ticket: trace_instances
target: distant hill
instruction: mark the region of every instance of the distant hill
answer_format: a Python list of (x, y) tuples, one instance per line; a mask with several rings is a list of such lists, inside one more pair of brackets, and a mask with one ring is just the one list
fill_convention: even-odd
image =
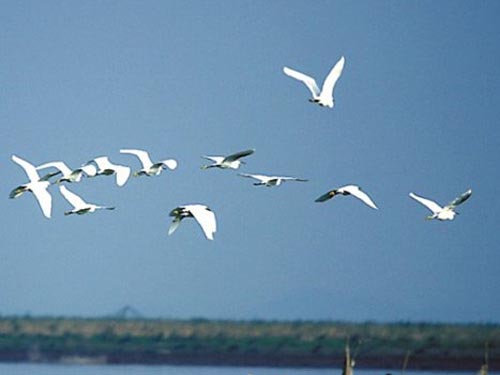
[(290, 366), (342, 367), (346, 339), (349, 338), (357, 368), (400, 369), (409, 350), (408, 369), (440, 369), (477, 371), (483, 363), (486, 341), (489, 346), (489, 368), (493, 371), (500, 369), (500, 324), (453, 324), (403, 323), (383, 324), (370, 322), (362, 323), (297, 321), (290, 322), (268, 321), (213, 321), (201, 319), (185, 320), (158, 320), (141, 318), (140, 314), (126, 310), (119, 316), (99, 319), (65, 318), (0, 317), (0, 361), (72, 362), (178, 364)]

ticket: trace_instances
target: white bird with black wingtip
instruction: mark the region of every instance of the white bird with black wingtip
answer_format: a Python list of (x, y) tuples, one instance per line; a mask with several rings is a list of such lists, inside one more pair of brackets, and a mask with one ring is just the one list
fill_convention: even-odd
[(240, 176), (255, 179), (259, 181), (254, 183), (255, 186), (264, 186), (268, 187), (279, 186), (284, 182), (289, 181), (306, 182), (309, 180), (294, 177), (280, 176), (271, 176), (256, 174), (251, 174), (239, 173)]
[(351, 195), (359, 199), (363, 202), (370, 207), (374, 209), (378, 209), (378, 208), (370, 197), (363, 191), (362, 191), (360, 187), (356, 185), (347, 185), (342, 187), (331, 190), (317, 198), (314, 202), (324, 202), (332, 198), (337, 195), (342, 195), (346, 196)]
[(101, 206), (85, 202), (81, 197), (67, 189), (65, 186), (59, 186), (60, 192), (64, 197), (74, 208), (72, 210), (64, 212), (64, 215), (69, 215), (74, 214), (81, 215), (94, 212), (101, 209), (110, 210), (114, 210), (116, 207)]
[[(130, 167), (115, 164), (109, 161), (109, 158), (106, 156), (101, 156), (87, 162), (82, 167), (86, 172), (89, 171), (88, 174), (89, 177), (93, 177), (102, 175), (107, 176), (111, 175), (115, 175), (117, 185), (121, 187), (126, 183), (131, 173)], [(94, 163), (98, 168), (94, 170), (94, 174), (90, 171), (89, 166), (92, 166)]]
[(38, 170), (40, 170), (53, 167), (59, 170), (62, 175), (59, 179), (57, 179), (56, 183), (67, 182), (72, 183), (76, 182), (80, 182), (82, 178), (85, 174), (85, 170), (90, 171), (90, 174), (93, 174), (92, 169), (81, 167), (76, 169), (72, 169), (67, 166), (63, 161), (53, 161), (51, 162), (47, 162), (35, 168)]
[(212, 240), (217, 228), (216, 219), (214, 212), (210, 208), (205, 205), (197, 204), (191, 204), (189, 205), (179, 206), (175, 208), (170, 212), (169, 216), (174, 217), (167, 234), (170, 235), (176, 231), (183, 219), (191, 217), (197, 221), (204, 233), (207, 239)]
[(147, 151), (135, 149), (121, 149), (119, 153), (127, 154), (131, 154), (136, 156), (140, 161), (142, 165), (142, 169), (133, 173), (134, 176), (139, 176), (143, 175), (150, 176), (155, 176), (161, 174), (162, 170), (167, 168), (171, 170), (175, 170), (178, 164), (175, 159), (167, 159), (156, 162), (152, 161)]
[(470, 189), (455, 199), (446, 206), (442, 207), (434, 201), (417, 195), (411, 192), (409, 196), (417, 201), (429, 209), (433, 214), (428, 216), (425, 218), (429, 220), (436, 219), (442, 221), (449, 220), (453, 220), (458, 213), (455, 211), (456, 207), (464, 202), (469, 199), (472, 194), (472, 190)]
[(309, 101), (320, 105), (320, 106), (332, 108), (334, 107), (335, 101), (333, 92), (336, 84), (342, 73), (346, 59), (342, 56), (328, 74), (324, 82), (321, 91), (319, 88), (314, 78), (302, 73), (287, 67), (283, 67), (283, 72), (288, 76), (304, 83), (311, 93), (312, 97)]
[(213, 161), (214, 163), (209, 165), (205, 165), (200, 168), (202, 169), (213, 168), (215, 167), (223, 169), (238, 169), (244, 162), (238, 159), (251, 155), (256, 151), (253, 149), (243, 151), (239, 152), (226, 156), (203, 156), (201, 157)]
[(13, 199), (21, 196), (24, 192), (29, 191), (33, 193), (45, 217), (49, 218), (51, 217), (52, 203), (52, 198), (47, 189), (51, 184), (49, 180), (52, 176), (60, 174), (60, 172), (54, 172), (40, 177), (35, 166), (19, 157), (15, 155), (12, 155), (11, 159), (17, 164), (23, 168), (30, 181), (30, 182), (19, 186), (12, 190), (9, 195), (9, 198)]

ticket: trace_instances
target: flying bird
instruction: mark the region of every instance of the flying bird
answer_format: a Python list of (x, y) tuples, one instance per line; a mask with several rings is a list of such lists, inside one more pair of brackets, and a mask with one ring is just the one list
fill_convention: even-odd
[(9, 195), (9, 198), (13, 199), (20, 196), (27, 191), (31, 191), (37, 200), (42, 211), (45, 217), (51, 218), (52, 198), (47, 189), (51, 185), (49, 179), (54, 176), (60, 174), (60, 172), (55, 172), (47, 174), (40, 178), (35, 166), (15, 155), (12, 155), (12, 160), (24, 169), (30, 181), (13, 189)]
[(314, 202), (324, 202), (330, 199), (339, 194), (346, 196), (351, 195), (359, 199), (365, 203), (365, 204), (374, 209), (378, 209), (378, 208), (369, 196), (363, 191), (362, 191), (360, 187), (355, 185), (348, 185), (331, 190), (317, 198)]
[(173, 220), (170, 226), (168, 231), (168, 235), (172, 235), (178, 227), (183, 219), (189, 217), (193, 217), (198, 223), (202, 229), (207, 239), (213, 240), (213, 236), (216, 231), (216, 218), (214, 213), (211, 209), (204, 205), (198, 204), (191, 204), (177, 207), (170, 212), (169, 216), (173, 217)]
[(254, 183), (255, 186), (267, 186), (265, 187), (279, 186), (286, 181), (291, 181), (306, 182), (309, 180), (294, 177), (278, 176), (271, 176), (256, 174), (250, 174), (240, 173), (239, 175), (243, 177), (253, 178), (259, 181)]
[(162, 171), (162, 170), (167, 168), (171, 170), (175, 170), (178, 164), (175, 159), (169, 159), (163, 160), (153, 163), (147, 151), (140, 150), (134, 149), (121, 149), (119, 153), (127, 154), (131, 154), (136, 156), (140, 161), (142, 165), (142, 169), (133, 173), (134, 176), (146, 175), (147, 176), (159, 175)]
[(334, 88), (340, 76), (341, 76), (345, 61), (345, 58), (342, 56), (328, 74), (323, 84), (321, 92), (314, 78), (302, 73), (287, 67), (283, 67), (283, 72), (290, 77), (291, 77), (304, 83), (311, 92), (313, 98), (308, 100), (310, 101), (326, 107), (333, 108), (335, 102), (333, 94)]
[(52, 161), (54, 162), (49, 162), (36, 167), (37, 170), (39, 170), (52, 167), (58, 169), (62, 175), (55, 183), (68, 182), (72, 183), (75, 182), (80, 182), (82, 177), (86, 170), (82, 167), (73, 170), (67, 166), (64, 162), (60, 161)]
[(205, 165), (200, 168), (204, 169), (216, 167), (224, 169), (238, 169), (243, 162), (238, 159), (251, 155), (256, 151), (253, 149), (243, 151), (239, 152), (226, 156), (203, 156), (201, 157), (213, 161), (214, 163), (209, 165)]
[(81, 215), (94, 212), (99, 209), (114, 210), (116, 207), (111, 207), (101, 206), (85, 202), (81, 197), (67, 189), (65, 186), (59, 186), (60, 192), (64, 197), (74, 208), (71, 210), (64, 213), (64, 215), (68, 215), (75, 214)]
[[(115, 175), (117, 185), (121, 187), (126, 183), (130, 175), (131, 171), (129, 167), (115, 164), (110, 162), (108, 157), (104, 156), (93, 159), (82, 166), (82, 168), (87, 173), (88, 171), (88, 176), (91, 177), (102, 175), (108, 176), (111, 175)], [(91, 170), (88, 166), (95, 162), (97, 169), (93, 175)]]
[(458, 212), (455, 211), (456, 207), (466, 201), (472, 194), (472, 190), (470, 189), (455, 199), (447, 205), (443, 207), (431, 200), (426, 198), (421, 197), (411, 192), (409, 196), (428, 208), (433, 214), (428, 216), (425, 218), (429, 220), (436, 219), (443, 221), (448, 220), (453, 220)]

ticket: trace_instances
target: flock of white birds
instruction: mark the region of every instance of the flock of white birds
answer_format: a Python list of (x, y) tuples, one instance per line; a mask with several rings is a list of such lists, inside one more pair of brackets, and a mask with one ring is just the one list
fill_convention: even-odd
[[(90, 178), (98, 176), (114, 176), (118, 186), (124, 186), (131, 175), (131, 167), (112, 163), (107, 156), (97, 157), (72, 170), (63, 161), (55, 161), (36, 166), (17, 156), (12, 154), (12, 160), (24, 169), (30, 181), (13, 189), (8, 197), (16, 198), (29, 190), (36, 198), (45, 217), (50, 218), (52, 209), (52, 197), (48, 190), (51, 185), (58, 184), (61, 195), (74, 207), (64, 215), (76, 214), (80, 215), (94, 212), (101, 209), (112, 210), (115, 208), (86, 202), (79, 196), (67, 188), (63, 183), (73, 183), (80, 182), (83, 177)], [(335, 103), (333, 92), (336, 84), (342, 73), (346, 59), (342, 56), (328, 74), (320, 90), (314, 78), (287, 67), (283, 67), (283, 72), (288, 76), (304, 83), (313, 96), (308, 100), (323, 107), (333, 108)], [(175, 232), (183, 219), (190, 217), (196, 219), (207, 239), (212, 240), (217, 228), (216, 217), (214, 213), (208, 206), (200, 204), (188, 204), (174, 208), (169, 214), (173, 219), (168, 231), (169, 235)], [(133, 173), (133, 176), (158, 176), (164, 169), (175, 170), (179, 163), (174, 159), (167, 159), (153, 162), (147, 151), (135, 149), (121, 149), (119, 153), (137, 156), (142, 165), (141, 169)], [(468, 199), (472, 193), (471, 188), (444, 207), (429, 199), (410, 193), (409, 196), (428, 208), (432, 213), (426, 219), (453, 220), (458, 212), (455, 211), (456, 207)], [(225, 156), (201, 156), (213, 163), (200, 167), (204, 169), (212, 168), (231, 169), (235, 170), (245, 163), (242, 159), (254, 153), (254, 149), (250, 149)], [(337, 195), (354, 196), (373, 209), (379, 209), (374, 202), (359, 186), (351, 184), (333, 189), (317, 198), (315, 202), (324, 202)], [(305, 182), (309, 180), (295, 177), (240, 173), (240, 177), (251, 178), (258, 181), (253, 185), (267, 187), (280, 186), (283, 182), (290, 181)], [(57, 169), (40, 176), (39, 171), (49, 168)]]

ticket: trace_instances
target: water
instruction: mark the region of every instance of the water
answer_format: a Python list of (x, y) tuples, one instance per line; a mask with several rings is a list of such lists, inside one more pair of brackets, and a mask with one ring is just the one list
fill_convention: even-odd
[[(161, 365), (157, 366), (133, 365), (74, 365), (52, 364), (0, 363), (0, 375), (250, 375), (341, 375), (341, 369), (279, 368), (253, 367), (227, 367), (205, 366), (175, 366)], [(424, 372), (406, 371), (406, 375), (475, 375), (475, 372), (464, 372), (452, 371), (432, 372), (428, 371)], [(378, 370), (355, 370), (354, 375), (384, 375), (388, 373), (399, 375), (400, 371), (376, 369)], [(490, 372), (490, 375), (500, 375), (499, 373)]]

